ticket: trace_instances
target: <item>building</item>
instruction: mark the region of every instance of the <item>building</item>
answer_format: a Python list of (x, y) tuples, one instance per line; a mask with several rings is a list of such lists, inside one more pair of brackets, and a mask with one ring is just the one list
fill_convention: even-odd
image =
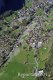
[(47, 0), (47, 2), (53, 4), (53, 0)]
[(35, 73), (36, 77), (40, 77), (44, 75), (44, 71), (42, 70), (39, 71)]

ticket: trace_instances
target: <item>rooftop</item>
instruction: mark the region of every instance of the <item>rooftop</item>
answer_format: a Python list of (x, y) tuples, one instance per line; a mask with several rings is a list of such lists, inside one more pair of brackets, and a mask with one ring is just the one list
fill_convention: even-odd
[(53, 0), (46, 0), (50, 3), (53, 3)]

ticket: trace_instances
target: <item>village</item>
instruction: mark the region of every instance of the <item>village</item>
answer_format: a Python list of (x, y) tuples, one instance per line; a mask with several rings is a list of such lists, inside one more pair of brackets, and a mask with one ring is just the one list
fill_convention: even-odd
[[(36, 79), (32, 78), (31, 80), (38, 80), (36, 78), (43, 77), (43, 79), (41, 80), (44, 80), (44, 77), (49, 75), (47, 73), (46, 74), (44, 70), (45, 68), (45, 62), (47, 61), (50, 54), (48, 54), (52, 45), (53, 41), (52, 43), (53, 39), (53, 16), (52, 18), (53, 14), (53, 0), (46, 0), (48, 1), (44, 0), (43, 1), (39, 0), (41, 1), (37, 0), (37, 1), (34, 0), (32, 1), (31, 2), (32, 5), (29, 6), (31, 7), (25, 6), (20, 10), (17, 12), (16, 12), (9, 17), (9, 16), (5, 18), (4, 16), (2, 20), (1, 18), (0, 25), (1, 23), (0, 30), (0, 46), (1, 44), (0, 49), (0, 67), (3, 66), (7, 67), (7, 66), (14, 57), (16, 57), (18, 59), (19, 63), (20, 63), (25, 66), (28, 66), (26, 67), (28, 68), (24, 67), (23, 72), (24, 73), (26, 72), (27, 73), (31, 73), (35, 74), (35, 78)], [(25, 80), (25, 79), (25, 78), (27, 77), (22, 77), (18, 76), (18, 80), (24, 79)], [(23, 71), (19, 72), (19, 73), (23, 73), (22, 72)], [(30, 1), (28, 0), (28, 4)], [(14, 79), (9, 78), (12, 80)], [(28, 80), (30, 79), (26, 79), (26, 80)], [(17, 61), (16, 58), (15, 60)], [(2, 80), (2, 78), (0, 79)], [(24, 70), (25, 68), (25, 71)]]

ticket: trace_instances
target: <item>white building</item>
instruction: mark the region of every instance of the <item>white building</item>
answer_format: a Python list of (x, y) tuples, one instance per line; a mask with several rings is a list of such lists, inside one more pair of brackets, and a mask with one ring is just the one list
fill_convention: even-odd
[(39, 71), (35, 73), (36, 77), (40, 77), (44, 75), (44, 71), (42, 70)]
[(42, 42), (38, 42), (38, 48), (42, 47)]

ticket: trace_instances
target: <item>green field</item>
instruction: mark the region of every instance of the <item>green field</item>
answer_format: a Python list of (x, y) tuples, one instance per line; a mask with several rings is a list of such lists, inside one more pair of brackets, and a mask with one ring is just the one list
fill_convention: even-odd
[[(32, 76), (21, 78), (23, 77), (18, 77), (18, 73), (32, 73), (34, 69), (35, 65), (36, 64), (31, 64), (29, 63), (34, 63), (34, 49), (28, 50), (29, 45), (28, 47), (26, 44), (25, 48), (21, 47), (20, 48), (20, 53), (17, 53), (19, 54), (13, 57), (13, 59), (7, 64), (3, 66), (5, 67), (1, 68), (0, 73), (0, 80), (38, 80), (33, 77), (30, 77)], [(45, 65), (45, 60), (48, 58), (49, 54), (48, 56), (49, 52), (49, 48), (50, 48), (51, 44), (51, 40), (49, 44), (47, 45), (43, 45), (45, 46), (39, 50), (39, 58), (38, 56), (39, 62), (39, 69), (44, 69)], [(25, 64), (25, 63), (28, 59), (28, 63), (30, 64)], [(46, 46), (46, 50), (44, 49)], [(50, 46), (47, 46), (49, 45), (50, 45)]]

